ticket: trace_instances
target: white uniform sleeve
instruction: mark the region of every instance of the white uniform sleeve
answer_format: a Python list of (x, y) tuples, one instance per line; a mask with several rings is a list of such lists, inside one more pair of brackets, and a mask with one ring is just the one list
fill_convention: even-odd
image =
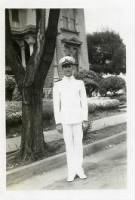
[(55, 120), (56, 124), (61, 123), (60, 111), (61, 107), (60, 94), (58, 89), (58, 85), (56, 83), (53, 88), (53, 101), (54, 115)]
[(81, 103), (83, 116), (83, 120), (89, 121), (88, 120), (88, 104), (86, 92), (85, 87), (83, 81), (81, 81), (80, 95), (81, 99)]

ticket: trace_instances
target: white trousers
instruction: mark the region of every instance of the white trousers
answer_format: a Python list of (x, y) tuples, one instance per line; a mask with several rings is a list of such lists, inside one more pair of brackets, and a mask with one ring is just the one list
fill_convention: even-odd
[(77, 174), (81, 174), (84, 173), (82, 165), (83, 163), (83, 147), (82, 140), (83, 138), (82, 123), (77, 123), (79, 124), (63, 124), (63, 133), (66, 149), (67, 165), (68, 173), (68, 177), (73, 177)]

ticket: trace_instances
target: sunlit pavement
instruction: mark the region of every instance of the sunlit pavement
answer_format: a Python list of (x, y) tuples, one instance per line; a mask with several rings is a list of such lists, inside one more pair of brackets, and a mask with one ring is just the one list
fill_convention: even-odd
[(125, 189), (127, 184), (127, 176), (126, 172), (127, 168), (126, 155), (126, 142), (117, 145), (109, 146), (104, 150), (100, 152), (85, 157), (84, 161), (84, 165), (85, 171), (88, 177), (88, 178), (84, 180), (79, 180), (81, 179), (77, 178), (72, 182), (70, 183), (66, 182), (66, 166), (57, 169), (35, 176), (34, 176), (29, 179), (15, 185), (12, 185), (7, 188), (7, 190), (59, 190), (63, 190), (88, 189)]

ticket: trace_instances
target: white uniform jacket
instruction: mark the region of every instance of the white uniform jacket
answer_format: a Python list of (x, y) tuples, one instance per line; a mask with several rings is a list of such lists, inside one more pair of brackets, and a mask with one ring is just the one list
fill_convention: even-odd
[(86, 93), (83, 81), (79, 80), (76, 80), (73, 76), (71, 77), (64, 77), (61, 81), (57, 82), (54, 84), (53, 93), (54, 114), (56, 124), (60, 123), (65, 124), (71, 124), (80, 123), (85, 120), (88, 120), (88, 106)]

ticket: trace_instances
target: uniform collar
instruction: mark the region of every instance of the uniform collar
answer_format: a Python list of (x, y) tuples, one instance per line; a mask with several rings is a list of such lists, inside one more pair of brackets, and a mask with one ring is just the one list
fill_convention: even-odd
[(63, 78), (64, 81), (70, 81), (75, 79), (73, 75), (69, 77), (65, 76)]

